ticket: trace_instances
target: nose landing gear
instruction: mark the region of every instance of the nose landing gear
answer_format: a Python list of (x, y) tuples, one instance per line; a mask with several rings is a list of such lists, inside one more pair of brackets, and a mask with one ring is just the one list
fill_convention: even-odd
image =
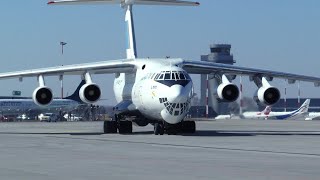
[(162, 123), (155, 123), (154, 126), (154, 134), (157, 135), (163, 135), (164, 133), (164, 124)]
[(196, 131), (196, 125), (194, 121), (183, 121), (183, 122), (176, 124), (172, 124), (159, 122), (154, 124), (154, 134), (157, 135), (162, 135), (165, 133), (169, 135), (175, 135), (179, 133), (195, 133)]
[(196, 126), (195, 121), (183, 121), (181, 127), (182, 134), (183, 133), (195, 133), (196, 131)]

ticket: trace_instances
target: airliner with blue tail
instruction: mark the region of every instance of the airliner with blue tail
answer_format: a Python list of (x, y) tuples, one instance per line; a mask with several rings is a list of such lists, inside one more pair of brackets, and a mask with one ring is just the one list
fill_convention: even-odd
[(274, 119), (278, 120), (297, 119), (304, 119), (308, 116), (308, 112), (310, 101), (310, 99), (307, 99), (297, 110), (286, 112), (272, 112), (270, 106), (268, 106), (261, 112), (247, 112), (243, 113), (243, 117), (246, 119)]

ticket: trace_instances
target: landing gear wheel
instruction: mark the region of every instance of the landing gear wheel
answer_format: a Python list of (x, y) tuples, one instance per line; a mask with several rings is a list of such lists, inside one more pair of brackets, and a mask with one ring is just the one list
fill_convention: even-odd
[(160, 124), (160, 132), (159, 130), (160, 135), (163, 135), (164, 133), (164, 125), (162, 124)]
[(180, 124), (170, 124), (166, 123), (166, 127), (165, 130), (166, 128), (166, 133), (169, 135), (176, 135), (180, 130)]
[(154, 126), (154, 134), (157, 135), (163, 135), (164, 133), (164, 127), (162, 123), (155, 123)]
[(195, 133), (196, 131), (196, 126), (195, 121), (183, 121), (182, 124), (182, 129), (181, 127), (182, 133)]
[(117, 122), (115, 121), (104, 121), (104, 133), (108, 134), (109, 133), (117, 133)]
[(132, 132), (132, 122), (130, 121), (119, 121), (118, 124), (119, 134), (131, 134)]
[(159, 123), (155, 123), (154, 126), (154, 135), (159, 135), (159, 131), (160, 127), (159, 128)]

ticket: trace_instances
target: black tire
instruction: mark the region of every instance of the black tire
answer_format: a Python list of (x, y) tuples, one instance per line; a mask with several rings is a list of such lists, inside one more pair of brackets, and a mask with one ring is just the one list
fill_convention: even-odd
[(183, 121), (182, 124), (182, 133), (195, 133), (196, 131), (196, 126), (195, 121)]
[(164, 135), (164, 125), (163, 124), (159, 124), (160, 127), (159, 132), (160, 135)]
[(132, 132), (132, 122), (130, 121), (119, 121), (118, 125), (119, 134), (131, 134)]
[(104, 121), (104, 133), (108, 134), (111, 133), (117, 133), (117, 122), (115, 121)]
[(159, 135), (160, 133), (159, 134), (160, 128), (160, 127), (159, 123), (155, 123), (154, 126), (154, 135)]
[(181, 123), (173, 124), (166, 123), (165, 126), (165, 133), (169, 135), (178, 135), (176, 134), (181, 133)]
[(155, 123), (154, 126), (154, 134), (157, 135), (163, 135), (164, 133), (164, 125), (161, 123)]

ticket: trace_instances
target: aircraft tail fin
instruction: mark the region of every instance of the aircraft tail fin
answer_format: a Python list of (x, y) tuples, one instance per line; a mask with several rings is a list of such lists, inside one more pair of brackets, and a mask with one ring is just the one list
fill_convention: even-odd
[(302, 104), (298, 110), (298, 112), (305, 113), (307, 113), (309, 108), (310, 103), (310, 99), (306, 99), (304, 103)]
[(135, 35), (133, 19), (132, 10), (132, 6), (135, 5), (159, 5), (180, 6), (197, 6), (201, 4), (199, 2), (195, 2), (178, 0), (57, 0), (55, 1), (50, 1), (46, 4), (51, 5), (66, 5), (87, 4), (120, 4), (122, 8), (124, 8), (126, 12), (125, 11), (126, 33), (126, 48), (127, 46), (126, 53), (126, 58), (129, 59), (136, 59), (137, 57), (137, 52)]
[(126, 6), (125, 20), (126, 24), (126, 58), (129, 59), (133, 59), (137, 58), (137, 53), (136, 44), (135, 33), (133, 17), (132, 10), (132, 5), (127, 5), (129, 6)]
[(265, 115), (268, 115), (271, 111), (271, 106), (266, 106), (266, 107), (261, 113)]
[(79, 95), (80, 88), (87, 82), (84, 80), (82, 80), (72, 95), (66, 97), (63, 99), (68, 99), (76, 101), (80, 103), (84, 103), (81, 99)]

